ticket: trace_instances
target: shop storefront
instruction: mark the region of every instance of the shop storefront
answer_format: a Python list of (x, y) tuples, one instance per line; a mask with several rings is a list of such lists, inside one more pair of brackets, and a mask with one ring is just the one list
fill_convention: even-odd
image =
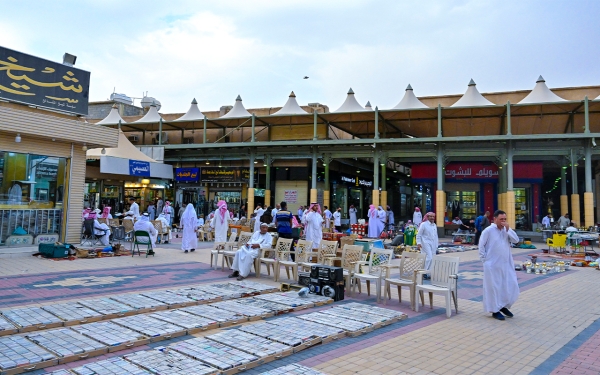
[[(488, 211), (493, 212), (498, 205), (497, 199), (500, 168), (493, 163), (470, 163), (452, 162), (445, 167), (446, 217), (449, 222), (457, 216), (463, 220), (473, 220), (482, 212)], [(541, 202), (541, 185), (543, 178), (543, 162), (514, 162), (513, 168), (514, 182), (516, 227), (523, 230), (531, 230), (532, 224), (540, 214)], [(412, 167), (413, 183), (428, 183), (435, 184), (437, 167), (435, 163), (415, 163)]]
[(373, 181), (359, 176), (352, 176), (340, 174), (332, 178), (331, 203), (332, 207), (332, 211), (340, 207), (342, 208), (343, 218), (347, 220), (349, 207), (352, 205), (357, 209), (357, 218), (366, 218), (369, 207), (367, 202), (371, 202), (373, 185)]

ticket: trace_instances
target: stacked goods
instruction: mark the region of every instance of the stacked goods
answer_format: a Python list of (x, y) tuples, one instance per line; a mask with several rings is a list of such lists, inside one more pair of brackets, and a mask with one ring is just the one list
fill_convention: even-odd
[(167, 375), (214, 375), (218, 374), (218, 370), (205, 365), (199, 361), (173, 351), (147, 350), (126, 355), (124, 358), (132, 363), (149, 371), (154, 374)]
[(19, 308), (8, 310), (2, 310), (2, 315), (21, 329), (38, 327), (39, 328), (45, 328), (48, 326), (62, 326), (62, 320), (39, 307), (27, 307), (25, 308)]
[(224, 310), (214, 308), (207, 305), (198, 305), (196, 306), (192, 306), (180, 309), (182, 311), (216, 321), (220, 324), (218, 325), (222, 327), (229, 325), (249, 320), (246, 317), (240, 314)]
[(361, 311), (366, 313), (379, 315), (395, 321), (405, 319), (407, 318), (407, 315), (401, 312), (389, 309), (377, 307), (355, 302), (353, 302), (338, 306), (341, 308)]
[(259, 299), (253, 297), (251, 298), (245, 298), (234, 301), (241, 305), (245, 305), (254, 307), (270, 311), (273, 315), (277, 315), (287, 313), (293, 311), (294, 307), (287, 305), (273, 302)]
[(359, 333), (374, 327), (371, 324), (352, 320), (349, 320), (342, 316), (330, 314), (325, 314), (320, 312), (316, 312), (298, 316), (298, 318), (305, 320), (311, 321), (317, 323), (331, 326), (342, 329), (349, 332), (354, 333)]
[(217, 295), (193, 288), (181, 288), (174, 290), (169, 290), (169, 292), (174, 294), (188, 298), (195, 301), (201, 301), (205, 303), (221, 301), (221, 297)]
[(132, 330), (111, 322), (98, 322), (70, 328), (86, 336), (110, 346), (116, 346), (133, 343), (139, 340), (144, 340), (146, 337)]
[(179, 295), (166, 291), (152, 291), (140, 293), (141, 295), (169, 305), (181, 305), (185, 306), (186, 305), (195, 304), (194, 300), (184, 296)]
[(157, 312), (149, 315), (150, 317), (183, 327), (189, 330), (198, 329), (210, 329), (218, 327), (218, 322), (212, 319), (205, 318), (197, 315), (194, 315), (178, 309)]
[(223, 288), (214, 287), (213, 285), (199, 285), (192, 288), (206, 293), (207, 293), (219, 296), (222, 300), (233, 299), (242, 297), (242, 293), (238, 290), (227, 290)]
[[(117, 357), (108, 359), (93, 363), (88, 364), (72, 369), (73, 372), (78, 375), (122, 375), (126, 374), (131, 375), (149, 375), (151, 373), (121, 358)], [(60, 375), (64, 374), (56, 374)]]
[(239, 284), (236, 284), (227, 282), (225, 283), (219, 283), (211, 284), (210, 286), (219, 290), (224, 290), (233, 293), (237, 296), (242, 297), (246, 297), (260, 294), (259, 291), (250, 287), (246, 287)]
[(109, 298), (123, 304), (129, 305), (135, 309), (140, 310), (157, 308), (164, 307), (166, 308), (166, 304), (164, 303), (140, 294), (122, 294), (118, 295), (112, 296)]
[(262, 300), (285, 305), (289, 306), (297, 310), (316, 306), (313, 302), (307, 298), (303, 298), (299, 299), (289, 297), (286, 293), (273, 293), (264, 295), (256, 296), (255, 299)]
[(377, 327), (379, 327), (393, 323), (391, 320), (383, 316), (362, 311), (358, 310), (347, 309), (340, 307), (334, 307), (334, 308), (322, 310), (321, 313), (334, 316), (334, 317), (347, 319), (355, 321), (367, 323)]
[(38, 332), (26, 335), (27, 338), (40, 346), (62, 358), (73, 356), (79, 354), (88, 353), (97, 350), (106, 349), (106, 345), (82, 335), (74, 331), (67, 328), (62, 328), (58, 329)]
[(136, 310), (132, 307), (120, 302), (118, 302), (109, 298), (100, 298), (98, 299), (83, 300), (79, 303), (104, 315), (123, 315), (127, 313), (131, 313)]
[(261, 293), (268, 293), (273, 292), (278, 290), (279, 289), (270, 285), (269, 285), (247, 280), (244, 280), (240, 281), (230, 281), (229, 284), (238, 285), (243, 287), (246, 288), (252, 289)]
[(181, 333), (185, 330), (183, 327), (176, 325), (145, 315), (139, 315), (135, 316), (132, 316), (114, 319), (112, 319), (112, 322), (142, 334), (149, 337), (170, 336), (177, 333)]
[(247, 369), (254, 362), (258, 361), (259, 358), (251, 354), (243, 352), (239, 350), (204, 338), (195, 338), (178, 342), (170, 345), (168, 349), (176, 351), (203, 362), (222, 371), (226, 371), (237, 367), (246, 366)]
[(333, 299), (323, 296), (315, 294), (308, 294), (304, 296), (299, 296), (297, 292), (290, 292), (286, 292), (278, 294), (283, 297), (286, 297), (298, 303), (306, 303), (306, 301), (312, 302), (315, 306), (319, 306), (331, 303), (333, 302)]
[(290, 332), (296, 332), (303, 331), (307, 333), (309, 332), (323, 341), (328, 341), (345, 336), (345, 332), (343, 329), (324, 325), (300, 319), (297, 317), (289, 317), (287, 318), (277, 319), (271, 320), (265, 323), (274, 325), (278, 327), (277, 330), (284, 330)]
[(204, 337), (207, 339), (214, 341), (233, 347), (261, 358), (279, 355), (287, 355), (291, 354), (292, 350), (290, 346), (273, 341), (235, 329), (220, 332), (216, 334)]
[(2, 316), (0, 316), (0, 335), (16, 333), (16, 327)]
[(241, 315), (249, 317), (258, 317), (271, 316), (273, 315), (270, 310), (264, 309), (259, 307), (255, 307), (251, 305), (246, 305), (240, 304), (235, 301), (224, 301), (215, 303), (213, 303), (207, 306), (228, 311)]
[(316, 344), (322, 342), (317, 335), (309, 329), (304, 328), (297, 330), (288, 329), (284, 326), (276, 326), (265, 322), (251, 325), (240, 326), (239, 330), (245, 332), (281, 343), (293, 347), (298, 347), (303, 345), (310, 346), (310, 344)]
[(0, 337), (0, 370), (4, 371), (33, 364), (43, 363), (42, 362), (55, 360), (56, 358), (53, 354), (47, 351), (21, 336)]
[(75, 302), (68, 302), (64, 303), (42, 306), (41, 308), (46, 311), (56, 316), (65, 321), (85, 321), (91, 318), (99, 318), (103, 315), (79, 303)]

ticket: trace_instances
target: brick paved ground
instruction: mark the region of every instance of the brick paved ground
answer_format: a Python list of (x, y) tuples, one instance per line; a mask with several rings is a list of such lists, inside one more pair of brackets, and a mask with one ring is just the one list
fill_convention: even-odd
[[(564, 273), (544, 276), (518, 272), (521, 295), (513, 310), (515, 318), (500, 322), (482, 312), (481, 297), (482, 267), (474, 251), (449, 255), (460, 257), (459, 312), (446, 319), (443, 298), (434, 296), (434, 310), (426, 306), (417, 313), (409, 309), (409, 301), (398, 302), (395, 290), (386, 307), (405, 312), (410, 318), (358, 337), (341, 339), (325, 345), (318, 345), (288, 357), (245, 372), (253, 375), (293, 361), (331, 374), (559, 374), (600, 374), (600, 294), (598, 290), (600, 272), (590, 268), (576, 268)], [(54, 301), (142, 290), (225, 280), (227, 273), (209, 268), (210, 244), (202, 244), (195, 253), (183, 254), (176, 243), (162, 246), (155, 258), (122, 257), (92, 260), (54, 261), (25, 257), (0, 258), (0, 307), (48, 303)], [(340, 303), (359, 301), (376, 305), (374, 296), (367, 297), (363, 287), (363, 294), (353, 296)], [(513, 249), (517, 264), (532, 250)], [(259, 281), (275, 284), (265, 273)], [(161, 346), (169, 343), (163, 341), (150, 346)], [(74, 367), (84, 362), (77, 362), (67, 367)], [(51, 368), (33, 373), (47, 373)], [(107, 356), (123, 355), (118, 351)]]

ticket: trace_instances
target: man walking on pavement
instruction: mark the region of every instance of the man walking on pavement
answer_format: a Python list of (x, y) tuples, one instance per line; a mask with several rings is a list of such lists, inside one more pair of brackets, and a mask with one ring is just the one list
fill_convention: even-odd
[(515, 231), (509, 227), (505, 211), (498, 210), (494, 212), (494, 223), (484, 230), (481, 236), (479, 246), (479, 256), (483, 263), (484, 276), (483, 279), (483, 303), (484, 311), (490, 312), (495, 319), (501, 320), (505, 320), (505, 316), (513, 318), (514, 314), (508, 309), (517, 301), (519, 294), (519, 287), (515, 270), (513, 258), (511, 251), (510, 243), (518, 243), (519, 239)]
[(490, 224), (488, 217), (489, 217), (490, 213), (489, 211), (486, 211), (485, 214), (482, 212), (479, 217), (477, 217), (474, 224), (476, 229), (475, 241), (474, 244), (478, 246), (480, 238), (483, 231), (483, 230), (487, 228)]
[[(418, 232), (416, 237), (418, 248), (420, 249), (421, 253), (426, 255), (425, 269), (429, 271), (433, 256), (436, 254), (438, 246), (438, 237), (437, 226), (435, 222), (435, 213), (429, 211), (425, 216), (425, 221), (422, 222), (418, 229)], [(424, 275), (425, 280), (429, 278), (429, 275)]]

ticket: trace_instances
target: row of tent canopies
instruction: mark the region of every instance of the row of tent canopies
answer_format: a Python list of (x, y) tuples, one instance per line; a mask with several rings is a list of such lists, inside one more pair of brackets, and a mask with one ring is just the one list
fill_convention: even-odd
[[(544, 103), (561, 102), (566, 100), (553, 93), (547, 86), (543, 77), (539, 76), (535, 86), (531, 92), (517, 104)], [(464, 95), (450, 107), (466, 107), (491, 106), (496, 105), (487, 99), (477, 90), (475, 82), (471, 79)], [(397, 110), (420, 109), (430, 108), (416, 97), (410, 84), (409, 84), (402, 99), (393, 109)], [(334, 113), (360, 112), (373, 110), (369, 101), (364, 107), (356, 100), (354, 91), (350, 88), (345, 101)], [(284, 106), (270, 116), (295, 115), (309, 114), (298, 105), (294, 92), (292, 92)], [(205, 115), (200, 111), (196, 100), (194, 98), (188, 111), (182, 116), (172, 122), (202, 121)], [(219, 118), (246, 118), (252, 116), (243, 105), (239, 94), (231, 110)], [(151, 105), (148, 113), (133, 123), (155, 123), (162, 120), (156, 105)], [(97, 123), (103, 125), (126, 124), (117, 111), (115, 106), (107, 117)]]

